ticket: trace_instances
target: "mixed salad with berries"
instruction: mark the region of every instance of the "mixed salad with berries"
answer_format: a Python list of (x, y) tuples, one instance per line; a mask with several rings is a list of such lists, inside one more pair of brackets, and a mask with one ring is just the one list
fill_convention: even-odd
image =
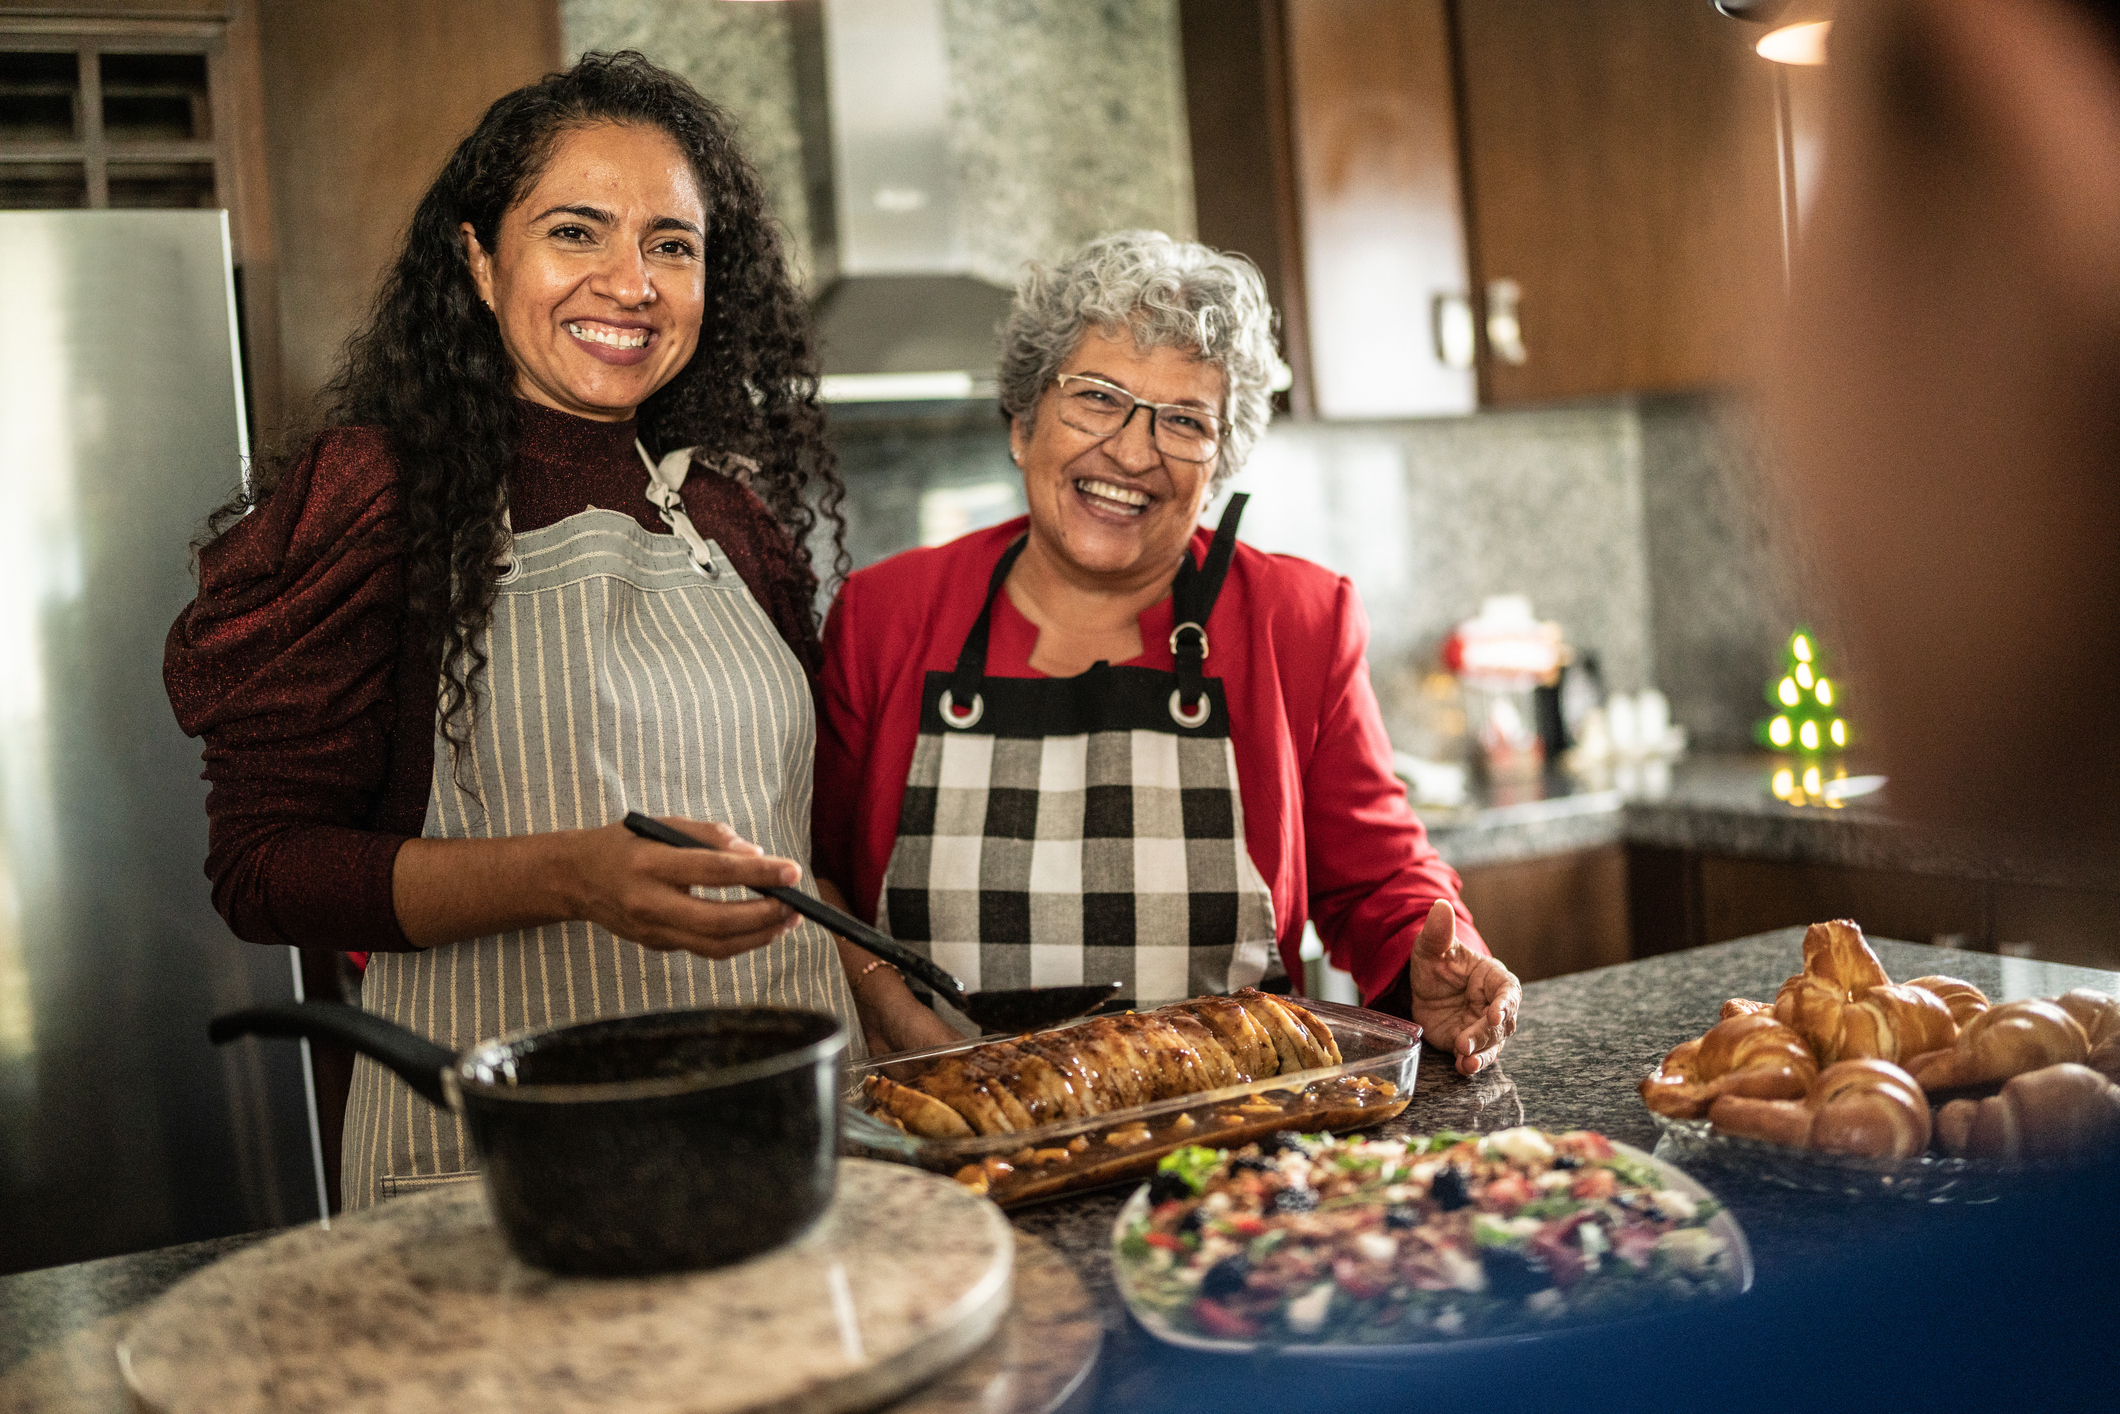
[(1341, 1139), (1285, 1132), (1235, 1150), (1185, 1149), (1170, 1153), (1117, 1235), (1115, 1267), (1128, 1303), (1193, 1336), (1261, 1343), (1401, 1344), (1494, 1334), (1566, 1319), (1601, 1318), (1665, 1299), (1714, 1295), (1735, 1288), (1735, 1259), (1724, 1239), (1707, 1227), (1718, 1206), (1667, 1186), (1656, 1167), (1587, 1130), (1554, 1135), (1524, 1126), (1483, 1136), (1446, 1133), (1402, 1139)]

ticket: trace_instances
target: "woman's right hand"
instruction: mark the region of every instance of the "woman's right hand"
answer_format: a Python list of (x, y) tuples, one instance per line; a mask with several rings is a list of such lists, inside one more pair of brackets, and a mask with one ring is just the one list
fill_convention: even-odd
[(796, 886), (802, 873), (793, 861), (768, 855), (725, 824), (668, 817), (659, 822), (708, 844), (710, 849), (683, 849), (638, 837), (619, 822), (582, 833), (573, 871), (579, 918), (603, 926), (617, 936), (654, 950), (690, 952), (720, 960), (767, 945), (800, 921), (791, 909), (774, 899), (707, 900), (692, 895), (691, 888)]
[(663, 823), (703, 841), (711, 849), (683, 849), (642, 839), (617, 822), (600, 828), (491, 839), (413, 839), (401, 847), (394, 865), (393, 898), (401, 927), (413, 945), (423, 948), (553, 923), (588, 920), (649, 949), (688, 952), (722, 960), (767, 944), (799, 921), (788, 907), (770, 898), (712, 900), (693, 897), (689, 889), (796, 885), (801, 871), (791, 860), (770, 856), (723, 824), (668, 818)]

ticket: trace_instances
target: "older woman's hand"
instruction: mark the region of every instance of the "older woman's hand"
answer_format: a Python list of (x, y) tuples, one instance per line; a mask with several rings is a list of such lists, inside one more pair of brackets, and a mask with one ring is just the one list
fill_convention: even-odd
[(1455, 939), (1455, 914), (1447, 901), (1436, 900), (1416, 942), (1410, 962), (1413, 1019), (1422, 1026), (1427, 1042), (1454, 1055), (1457, 1071), (1470, 1076), (1497, 1058), (1504, 1041), (1514, 1032), (1523, 992), (1517, 978), (1497, 960), (1472, 951)]

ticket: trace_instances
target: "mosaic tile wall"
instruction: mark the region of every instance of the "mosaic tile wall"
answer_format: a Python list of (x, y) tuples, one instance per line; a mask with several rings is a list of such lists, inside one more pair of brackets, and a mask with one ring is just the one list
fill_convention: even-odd
[(656, 62), (685, 75), (704, 94), (735, 117), (742, 146), (759, 171), (788, 236), (790, 258), (798, 274), (810, 270), (809, 215), (803, 183), (790, 27), (785, 12), (777, 5), (720, 3), (716, 0), (561, 0), (563, 54), (570, 59), (588, 50), (638, 50)]

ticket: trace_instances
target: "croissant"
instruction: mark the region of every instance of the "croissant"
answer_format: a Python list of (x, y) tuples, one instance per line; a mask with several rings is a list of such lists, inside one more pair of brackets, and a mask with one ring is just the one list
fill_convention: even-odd
[(2078, 988), (2053, 999), (2056, 1005), (2068, 1012), (2084, 1030), (2088, 1049), (2085, 1063), (2110, 1079), (2120, 1080), (2120, 1001), (2096, 991)]
[(1956, 1024), (1962, 1028), (1975, 1016), (1988, 1009), (1990, 1003), (1985, 994), (1972, 984), (1961, 979), (1942, 975), (1933, 975), (1909, 980), (1904, 985), (1920, 989), (1937, 997), (1949, 1010)]
[(1867, 1058), (1838, 1062), (1820, 1073), (1801, 1101), (1763, 1100), (1728, 1094), (1715, 1100), (1708, 1115), (1717, 1130), (1791, 1147), (1874, 1158), (1908, 1158), (1923, 1153), (1931, 1137), (1931, 1118), (1925, 1094), (1908, 1073), (1890, 1062)]
[(1947, 1090), (1994, 1083), (2033, 1070), (2064, 1063), (2082, 1064), (2090, 1051), (2084, 1031), (2068, 1011), (2051, 1001), (2029, 1000), (1996, 1005), (1975, 1017), (1961, 1032), (1951, 1048), (1917, 1056), (1908, 1063), (1908, 1070), (1926, 1090)]
[(1720, 1016), (1723, 1021), (1741, 1016), (1757, 1014), (1771, 1015), (1774, 1009), (1772, 1003), (1765, 1003), (1739, 998), (1732, 998), (1723, 1003)]
[(2120, 1085), (2084, 1065), (2058, 1064), (2015, 1076), (2005, 1083), (1999, 1094), (1980, 1100), (1960, 1099), (1947, 1103), (1935, 1117), (1936, 1138), (1948, 1154), (1983, 1158), (2065, 1160), (2087, 1156), (2120, 1143)]
[(1668, 1053), (1658, 1070), (1639, 1084), (1644, 1103), (1654, 1111), (1675, 1117), (1694, 1118), (1705, 1114), (1718, 1096), (1735, 1095), (1765, 1099), (1802, 1097), (1817, 1074), (1816, 1063), (1796, 1034), (1764, 1014), (1735, 1016), (1716, 1025), (1700, 1038), (1682, 1043)]

